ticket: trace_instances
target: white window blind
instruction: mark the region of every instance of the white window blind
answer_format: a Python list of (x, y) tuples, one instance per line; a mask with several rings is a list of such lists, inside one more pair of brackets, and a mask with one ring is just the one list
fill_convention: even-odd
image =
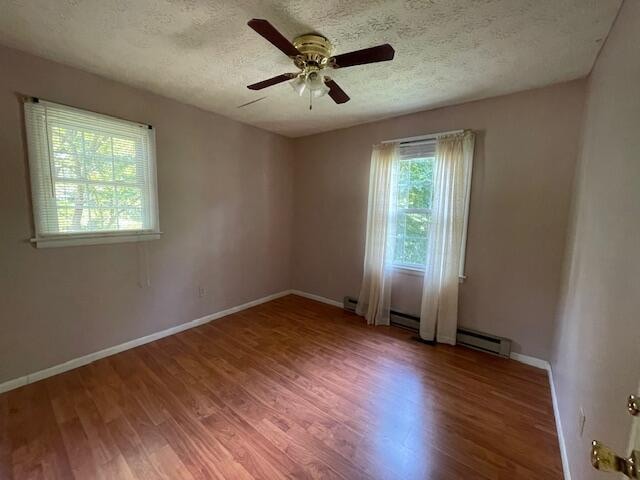
[(24, 103), (36, 237), (34, 240), (39, 247), (144, 240), (158, 238), (159, 234), (155, 156), (155, 133), (149, 126), (49, 102), (38, 100)]
[(393, 263), (396, 267), (420, 270), (425, 268), (427, 237), (431, 220), (431, 213), (433, 194), (433, 183), (435, 148), (435, 141), (401, 144), (399, 151), (399, 158), (396, 166), (394, 191), (396, 196), (394, 204), (396, 209), (395, 214), (395, 246)]

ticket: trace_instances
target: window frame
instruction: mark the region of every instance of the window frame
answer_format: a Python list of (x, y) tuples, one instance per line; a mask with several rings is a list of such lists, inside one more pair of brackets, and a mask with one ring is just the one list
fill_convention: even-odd
[[(394, 253), (391, 264), (393, 270), (414, 275), (420, 276), (424, 274), (426, 266), (424, 265), (396, 262), (396, 254), (398, 243), (398, 234), (396, 229), (394, 243)], [(433, 211), (429, 208), (400, 208), (397, 206), (398, 190), (398, 180), (395, 176), (396, 183), (393, 187), (394, 194), (396, 198), (393, 204), (394, 211), (392, 216), (396, 224), (394, 231), (397, 227), (398, 215), (399, 211), (405, 214), (415, 213), (428, 215)], [(416, 156), (412, 158), (402, 158), (402, 154), (397, 161), (399, 166), (401, 162), (409, 162), (419, 160), (429, 161), (428, 159), (435, 160), (435, 150), (432, 155)], [(435, 142), (428, 142), (430, 145), (435, 146)], [(425, 241), (427, 240), (425, 236)], [(425, 249), (426, 252), (426, 244)]]
[[(91, 111), (34, 98), (26, 98), (25, 103), (25, 128), (28, 144), (29, 173), (31, 184), (32, 211), (35, 230), (35, 236), (29, 240), (38, 248), (43, 248), (147, 241), (161, 238), (158, 203), (155, 129), (151, 126)], [(34, 112), (27, 112), (29, 103), (43, 104), (45, 110), (49, 106), (71, 112), (76, 112), (95, 119), (96, 123), (101, 119), (128, 127), (134, 126), (145, 129), (146, 155), (144, 155), (144, 181), (137, 184), (132, 184), (112, 178), (111, 180), (94, 180), (82, 177), (65, 179), (57, 176), (52, 167), (51, 138), (45, 112), (45, 119), (33, 119)], [(53, 189), (56, 182), (62, 183), (66, 181), (70, 184), (76, 184), (110, 186), (137, 186), (141, 189), (140, 200), (141, 204), (140, 208), (143, 225), (150, 228), (119, 230), (93, 230), (78, 232), (52, 232), (46, 231), (43, 218), (47, 211), (56, 211), (59, 207), (55, 204), (60, 200), (56, 196), (49, 198), (41, 193), (44, 187)], [(86, 125), (87, 131), (100, 131), (100, 127), (90, 122), (87, 117)], [(111, 140), (113, 144), (113, 132), (106, 131), (106, 135), (112, 135)], [(87, 159), (83, 155), (83, 164)], [(120, 208), (114, 204), (113, 209)]]

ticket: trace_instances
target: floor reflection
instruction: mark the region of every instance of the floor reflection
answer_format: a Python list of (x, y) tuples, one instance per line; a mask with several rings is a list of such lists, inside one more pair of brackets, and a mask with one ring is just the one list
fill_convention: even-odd
[(423, 372), (395, 362), (383, 370), (370, 390), (375, 407), (375, 434), (369, 439), (371, 448), (379, 462), (398, 478), (410, 479), (417, 478), (429, 478), (430, 470), (430, 450), (429, 433), (424, 431), (436, 423), (436, 413), (434, 409), (432, 392)]

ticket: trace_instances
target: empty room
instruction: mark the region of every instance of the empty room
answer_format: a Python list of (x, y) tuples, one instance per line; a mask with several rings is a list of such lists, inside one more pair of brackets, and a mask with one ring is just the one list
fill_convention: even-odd
[(184, 479), (585, 480), (640, 478), (640, 0), (138, 0), (0, 0), (0, 480)]

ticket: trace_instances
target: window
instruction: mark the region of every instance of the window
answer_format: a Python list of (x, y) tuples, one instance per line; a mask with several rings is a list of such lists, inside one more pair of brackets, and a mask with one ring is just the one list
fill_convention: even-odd
[(27, 134), (36, 237), (33, 241), (40, 247), (147, 240), (159, 237), (155, 161), (155, 131), (148, 126), (48, 102), (35, 100), (25, 102), (25, 117)]
[(395, 216), (396, 226), (395, 230), (396, 240), (394, 255), (394, 265), (401, 268), (418, 269), (424, 269), (426, 258), (426, 248), (428, 229), (431, 218), (431, 211), (433, 195), (433, 185), (435, 146), (433, 142), (414, 145), (401, 145), (400, 150), (400, 156), (395, 169)]

